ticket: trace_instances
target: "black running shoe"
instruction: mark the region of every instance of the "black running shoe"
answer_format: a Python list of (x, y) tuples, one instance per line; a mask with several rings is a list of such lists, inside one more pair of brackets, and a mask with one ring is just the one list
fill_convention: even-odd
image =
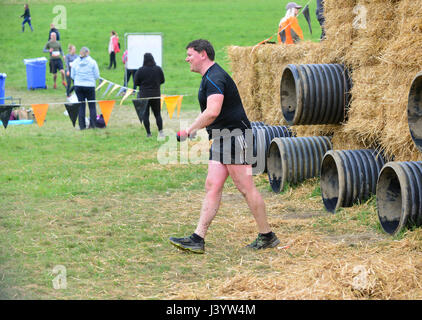
[(280, 242), (276, 235), (273, 232), (270, 237), (263, 236), (262, 234), (258, 234), (258, 237), (250, 244), (246, 246), (247, 248), (256, 249), (260, 249), (273, 248), (277, 246)]
[(199, 242), (195, 242), (192, 238), (192, 236), (188, 236), (190, 237), (180, 238), (170, 237), (169, 242), (173, 245), (180, 249), (187, 251), (193, 252), (194, 253), (203, 254), (205, 250), (204, 249), (205, 243), (203, 239)]

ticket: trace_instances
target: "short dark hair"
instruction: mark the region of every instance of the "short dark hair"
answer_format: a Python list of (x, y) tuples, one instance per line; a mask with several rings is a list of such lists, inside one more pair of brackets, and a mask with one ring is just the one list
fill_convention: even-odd
[(200, 39), (196, 39), (198, 40), (191, 41), (186, 47), (186, 49), (192, 48), (193, 49), (199, 53), (203, 51), (205, 51), (206, 52), (209, 59), (213, 61), (214, 61), (215, 56), (215, 52), (213, 47), (209, 41), (208, 40)]

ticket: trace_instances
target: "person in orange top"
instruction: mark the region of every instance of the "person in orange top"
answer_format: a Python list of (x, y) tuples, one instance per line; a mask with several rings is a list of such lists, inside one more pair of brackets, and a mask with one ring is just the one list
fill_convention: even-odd
[(297, 17), (299, 9), (303, 7), (294, 2), (289, 2), (286, 6), (287, 11), (285, 16), (281, 20), (279, 24), (278, 35), (277, 34), (278, 39), (278, 43), (293, 44), (299, 41), (304, 39), (302, 30), (298, 22)]

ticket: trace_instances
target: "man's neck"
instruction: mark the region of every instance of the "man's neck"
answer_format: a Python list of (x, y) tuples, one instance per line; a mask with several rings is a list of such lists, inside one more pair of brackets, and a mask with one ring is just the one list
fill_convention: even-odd
[(207, 61), (209, 62), (205, 63), (201, 70), (200, 74), (203, 76), (204, 76), (206, 72), (207, 72), (209, 68), (215, 64), (215, 61)]

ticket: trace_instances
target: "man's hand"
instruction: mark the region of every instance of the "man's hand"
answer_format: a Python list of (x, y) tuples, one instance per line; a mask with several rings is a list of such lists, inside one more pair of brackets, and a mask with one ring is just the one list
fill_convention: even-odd
[(182, 130), (178, 132), (177, 133), (177, 141), (180, 142), (184, 141), (188, 138), (188, 134), (186, 130)]
[(196, 131), (189, 133), (185, 130), (180, 130), (182, 131), (177, 132), (177, 141), (182, 142), (186, 140), (187, 138), (194, 139), (196, 136)]

